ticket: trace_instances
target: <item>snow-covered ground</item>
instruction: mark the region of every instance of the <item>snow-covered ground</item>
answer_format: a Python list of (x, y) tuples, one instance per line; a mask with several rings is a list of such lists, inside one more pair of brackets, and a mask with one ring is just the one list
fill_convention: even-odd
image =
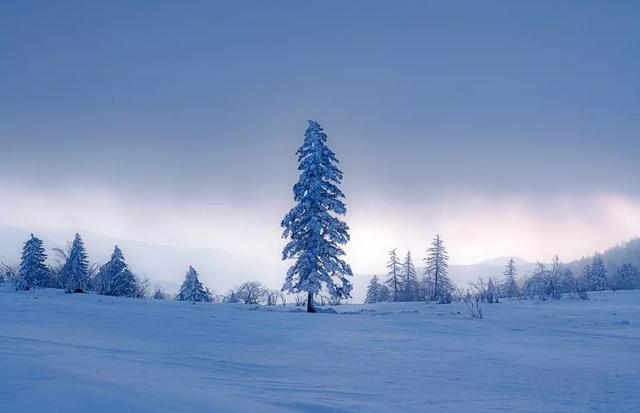
[(640, 412), (640, 291), (592, 294), (592, 300), (548, 302), (514, 301), (484, 307), (485, 320), (471, 320), (461, 304), (435, 305), (420, 303), (334, 306), (340, 314), (304, 314), (284, 308), (253, 310), (248, 306), (134, 300), (90, 295), (65, 295), (56, 290), (16, 293), (7, 289), (0, 291), (0, 412), (285, 412), (290, 411), (335, 412), (449, 411), (461, 412)]

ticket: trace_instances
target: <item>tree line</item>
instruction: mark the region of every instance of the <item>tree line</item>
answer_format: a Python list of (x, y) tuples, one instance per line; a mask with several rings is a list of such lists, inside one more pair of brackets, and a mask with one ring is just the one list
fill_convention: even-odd
[(407, 253), (403, 260), (399, 258), (396, 249), (390, 250), (386, 278), (382, 281), (375, 275), (371, 280), (367, 289), (365, 303), (371, 303), (389, 301), (435, 301), (443, 303), (451, 302), (455, 292), (455, 288), (448, 275), (448, 254), (440, 235), (436, 235), (427, 251), (427, 255), (424, 259), (425, 265), (425, 273), (418, 277), (410, 252)]
[(67, 251), (56, 248), (57, 261), (54, 265), (46, 265), (47, 256), (42, 240), (32, 234), (28, 240), (24, 243), (19, 265), (15, 268), (3, 263), (4, 272), (2, 281), (12, 283), (17, 290), (30, 290), (36, 288), (60, 288), (69, 293), (80, 293), (88, 291), (92, 291), (102, 295), (134, 297), (142, 298), (148, 296), (149, 281), (136, 276), (129, 268), (125, 260), (123, 253), (119, 247), (115, 246), (109, 261), (102, 265), (90, 265), (83, 240), (80, 235), (76, 233), (73, 241)]
[(109, 260), (102, 265), (90, 264), (84, 243), (80, 234), (76, 233), (74, 238), (67, 251), (57, 248), (53, 249), (56, 259), (54, 264), (48, 265), (43, 241), (32, 233), (23, 246), (19, 265), (15, 267), (2, 262), (4, 271), (0, 273), (0, 282), (12, 284), (16, 290), (32, 290), (38, 288), (49, 288), (64, 289), (66, 293), (83, 293), (90, 292), (102, 295), (138, 298), (169, 299), (194, 302), (216, 302), (250, 304), (264, 304), (269, 305), (286, 304), (286, 297), (282, 291), (270, 290), (258, 281), (246, 282), (232, 289), (225, 295), (216, 295), (200, 281), (198, 272), (190, 265), (187, 270), (179, 291), (174, 297), (158, 288), (151, 292), (149, 280), (132, 273), (120, 248), (116, 245)]
[[(189, 265), (176, 299), (185, 301), (226, 302), (252, 304), (264, 304), (286, 303), (285, 293), (293, 294), (297, 305), (306, 305), (308, 312), (315, 312), (315, 302), (334, 304), (351, 297), (352, 285), (350, 279), (353, 275), (351, 268), (343, 258), (345, 254), (342, 247), (350, 240), (348, 225), (338, 217), (346, 214), (345, 195), (340, 188), (343, 177), (337, 157), (327, 145), (327, 135), (316, 121), (309, 120), (303, 142), (296, 152), (300, 174), (293, 188), (294, 205), (281, 221), (282, 237), (288, 240), (282, 252), (282, 260), (293, 260), (280, 291), (270, 290), (257, 282), (247, 282), (233, 289), (227, 295), (218, 296), (201, 283), (197, 271)], [(448, 255), (440, 236), (436, 235), (426, 252), (424, 274), (418, 275), (409, 251), (401, 261), (395, 249), (389, 252), (386, 279), (382, 281), (375, 275), (367, 289), (366, 302), (399, 301), (428, 301), (448, 303), (455, 299), (460, 299), (493, 302), (506, 297), (558, 298), (565, 293), (575, 293), (612, 288), (617, 289), (640, 288), (640, 273), (630, 262), (620, 266), (609, 276), (602, 256), (597, 255), (585, 267), (582, 275), (577, 277), (556, 257), (550, 267), (540, 263), (532, 275), (523, 281), (516, 278), (517, 270), (513, 259), (508, 260), (501, 281), (480, 278), (463, 292), (454, 285), (448, 274)], [(46, 256), (42, 241), (33, 235), (25, 242), (19, 266), (15, 269), (5, 264), (3, 280), (13, 283), (18, 291), (41, 287), (64, 288), (68, 293), (91, 291), (104, 295), (134, 297), (171, 298), (158, 289), (150, 295), (148, 279), (139, 277), (130, 270), (119, 247), (115, 246), (109, 261), (100, 266), (89, 264), (82, 238), (77, 233), (68, 251), (55, 250), (59, 262), (51, 267), (46, 265)]]
[(518, 272), (514, 258), (510, 258), (506, 263), (501, 279), (478, 277), (477, 281), (469, 283), (469, 287), (463, 291), (455, 287), (448, 277), (446, 269), (446, 252), (442, 246), (443, 253), (437, 254), (441, 250), (435, 246), (443, 244), (441, 238), (437, 235), (425, 259), (426, 265), (424, 275), (418, 280), (409, 252), (402, 263), (398, 258), (395, 250), (390, 251), (387, 277), (382, 283), (377, 275), (372, 278), (367, 288), (365, 303), (372, 303), (394, 301), (432, 301), (440, 303), (447, 303), (453, 299), (462, 299), (471, 294), (481, 302), (494, 303), (503, 298), (538, 299), (560, 299), (564, 294), (587, 300), (589, 291), (640, 289), (640, 270), (630, 263), (619, 265), (613, 273), (609, 273), (602, 254), (595, 254), (579, 276), (575, 276), (569, 267), (560, 261), (557, 255), (552, 259), (551, 264), (537, 263), (536, 269), (529, 275), (518, 278)]

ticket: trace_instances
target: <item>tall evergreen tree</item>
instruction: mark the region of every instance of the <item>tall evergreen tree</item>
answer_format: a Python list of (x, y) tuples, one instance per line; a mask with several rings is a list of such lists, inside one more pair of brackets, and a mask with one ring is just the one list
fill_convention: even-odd
[(388, 270), (386, 283), (389, 289), (392, 296), (393, 301), (399, 301), (399, 294), (401, 290), (401, 282), (400, 278), (401, 264), (398, 257), (395, 249), (394, 249), (389, 252), (389, 260), (387, 264), (387, 268)]
[(64, 264), (60, 273), (60, 279), (61, 283), (67, 292), (73, 292), (79, 290), (85, 291), (87, 289), (88, 281), (88, 273), (89, 265), (87, 256), (83, 242), (79, 234), (76, 233), (67, 259)]
[(515, 263), (515, 261), (512, 256), (507, 262), (503, 274), (505, 277), (502, 288), (504, 296), (511, 298), (519, 296), (519, 288), (516, 281), (517, 269)]
[(30, 239), (25, 242), (23, 247), (20, 266), (19, 264), (18, 277), (16, 284), (16, 290), (28, 290), (33, 288), (44, 287), (48, 285), (50, 276), (49, 270), (45, 264), (47, 258), (42, 241), (31, 233)]
[(609, 286), (607, 275), (607, 272), (603, 258), (600, 254), (595, 254), (593, 258), (592, 262), (587, 272), (585, 272), (584, 277), (585, 286), (587, 290), (594, 291), (606, 290)]
[(419, 294), (419, 286), (418, 282), (417, 275), (411, 256), (410, 252), (408, 251), (404, 262), (402, 265), (402, 284), (401, 282), (402, 290), (402, 301), (414, 301), (418, 300)]
[(442, 302), (449, 301), (452, 293), (453, 286), (448, 276), (448, 255), (441, 238), (438, 233), (433, 240), (430, 247), (427, 251), (427, 257), (425, 258), (426, 268), (426, 276), (434, 281), (431, 291), (431, 300)]
[(283, 289), (292, 293), (307, 292), (307, 312), (315, 312), (314, 295), (325, 287), (333, 299), (349, 298), (352, 286), (348, 278), (353, 275), (350, 267), (341, 257), (345, 254), (341, 247), (349, 241), (348, 225), (336, 217), (346, 213), (343, 193), (338, 186), (342, 182), (343, 172), (336, 166), (339, 162), (335, 155), (326, 145), (327, 137), (320, 125), (314, 121), (310, 121), (302, 145), (297, 151), (300, 175), (299, 180), (293, 187), (294, 200), (298, 203), (284, 218), (281, 225), (284, 229), (283, 238), (290, 238), (282, 253), (282, 259), (295, 259), (295, 263), (288, 270)]
[(129, 270), (124, 258), (123, 252), (116, 245), (109, 261), (101, 267), (97, 276), (97, 289), (98, 293), (104, 295), (119, 296), (134, 297), (138, 296), (138, 287), (135, 275)]
[(211, 302), (212, 298), (210, 293), (199, 280), (197, 271), (191, 266), (189, 266), (179, 292), (175, 299), (179, 301), (204, 302)]

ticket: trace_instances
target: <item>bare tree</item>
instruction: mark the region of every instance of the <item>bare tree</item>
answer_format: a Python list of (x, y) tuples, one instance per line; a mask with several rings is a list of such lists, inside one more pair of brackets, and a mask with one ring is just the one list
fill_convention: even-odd
[(483, 319), (483, 314), (481, 304), (481, 293), (475, 285), (471, 284), (469, 288), (464, 292), (458, 290), (458, 293), (465, 305), (467, 310), (471, 316), (475, 319)]
[(252, 304), (263, 304), (268, 302), (269, 292), (260, 282), (254, 281), (252, 282), (246, 282), (230, 291), (227, 295), (225, 301), (229, 303)]
[(283, 305), (287, 304), (286, 303), (286, 299), (284, 294), (282, 291), (274, 290), (268, 290), (266, 291), (267, 301), (267, 305), (273, 306), (278, 305), (278, 301), (279, 302)]
[(19, 274), (18, 269), (5, 263), (1, 261), (0, 260), (0, 264), (4, 269), (3, 282), (8, 283), (15, 285), (19, 277)]

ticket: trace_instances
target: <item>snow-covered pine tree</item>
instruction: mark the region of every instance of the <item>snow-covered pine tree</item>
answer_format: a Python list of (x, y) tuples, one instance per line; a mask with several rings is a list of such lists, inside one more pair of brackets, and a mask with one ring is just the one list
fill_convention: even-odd
[(382, 290), (385, 286), (379, 282), (379, 279), (375, 274), (370, 281), (366, 292), (365, 303), (369, 304), (373, 303), (382, 302)]
[(401, 287), (400, 273), (401, 269), (401, 264), (398, 257), (395, 249), (389, 251), (389, 260), (387, 264), (388, 273), (387, 274), (387, 278), (385, 282), (388, 287), (390, 291), (391, 297), (393, 301), (398, 301), (400, 297)]
[(590, 264), (586, 264), (583, 269), (582, 276), (579, 278), (578, 283), (580, 290), (587, 291), (589, 290), (587, 283), (587, 281), (591, 272), (591, 266)]
[(402, 276), (401, 289), (402, 293), (401, 296), (403, 301), (414, 301), (418, 300), (419, 294), (419, 286), (418, 282), (417, 275), (411, 256), (410, 252), (407, 252), (406, 258), (402, 265)]
[(433, 285), (431, 289), (431, 300), (441, 302), (450, 302), (453, 286), (448, 276), (448, 255), (441, 238), (438, 233), (433, 240), (430, 247), (427, 251), (427, 257), (425, 258), (426, 270), (426, 277), (433, 280)]
[(342, 182), (343, 172), (336, 166), (339, 162), (335, 155), (326, 145), (327, 137), (318, 123), (310, 120), (302, 145), (297, 151), (300, 175), (298, 182), (293, 187), (294, 199), (297, 203), (284, 218), (281, 225), (284, 229), (283, 238), (291, 238), (283, 250), (282, 259), (295, 259), (295, 263), (288, 270), (283, 289), (292, 293), (307, 292), (307, 312), (315, 312), (313, 297), (324, 287), (334, 299), (349, 298), (352, 286), (348, 278), (353, 275), (350, 267), (341, 257), (345, 254), (341, 247), (349, 241), (348, 225), (336, 217), (346, 213), (346, 207), (343, 201), (344, 195), (338, 186)]
[(211, 295), (199, 280), (197, 271), (190, 265), (185, 276), (185, 278), (176, 297), (176, 300), (181, 301), (202, 302), (211, 302), (212, 300)]
[(587, 290), (594, 291), (606, 290), (609, 286), (607, 275), (607, 271), (604, 262), (603, 257), (599, 254), (595, 254), (594, 256), (588, 272), (584, 273), (584, 279)]
[(391, 300), (391, 295), (388, 287), (383, 283), (381, 283), (380, 286), (379, 298), (379, 302), (387, 302)]
[(630, 262), (618, 267), (612, 278), (610, 283), (613, 288), (623, 290), (628, 290), (640, 288), (640, 273)]
[(486, 301), (490, 304), (499, 302), (498, 293), (498, 289), (496, 285), (491, 277), (489, 277), (487, 285), (486, 294)]
[(113, 295), (117, 296), (132, 297), (138, 297), (138, 289), (137, 280), (134, 274), (127, 268), (125, 268), (119, 273), (115, 276), (113, 286)]
[(46, 256), (42, 241), (31, 233), (30, 239), (25, 242), (23, 247), (20, 265), (18, 271), (18, 278), (16, 284), (16, 290), (28, 290), (33, 288), (44, 287), (49, 283), (50, 275), (49, 270), (45, 264)]
[(502, 288), (503, 296), (511, 298), (519, 296), (519, 288), (516, 279), (517, 269), (515, 263), (515, 261), (512, 256), (507, 262), (503, 274), (505, 277)]
[(109, 261), (101, 267), (97, 276), (97, 293), (104, 295), (134, 297), (139, 295), (137, 279), (133, 273), (129, 270), (124, 258), (123, 252), (116, 245)]
[(88, 280), (88, 271), (89, 267), (88, 260), (84, 245), (80, 235), (76, 233), (67, 259), (64, 264), (60, 273), (60, 282), (67, 292), (83, 291), (87, 290)]

